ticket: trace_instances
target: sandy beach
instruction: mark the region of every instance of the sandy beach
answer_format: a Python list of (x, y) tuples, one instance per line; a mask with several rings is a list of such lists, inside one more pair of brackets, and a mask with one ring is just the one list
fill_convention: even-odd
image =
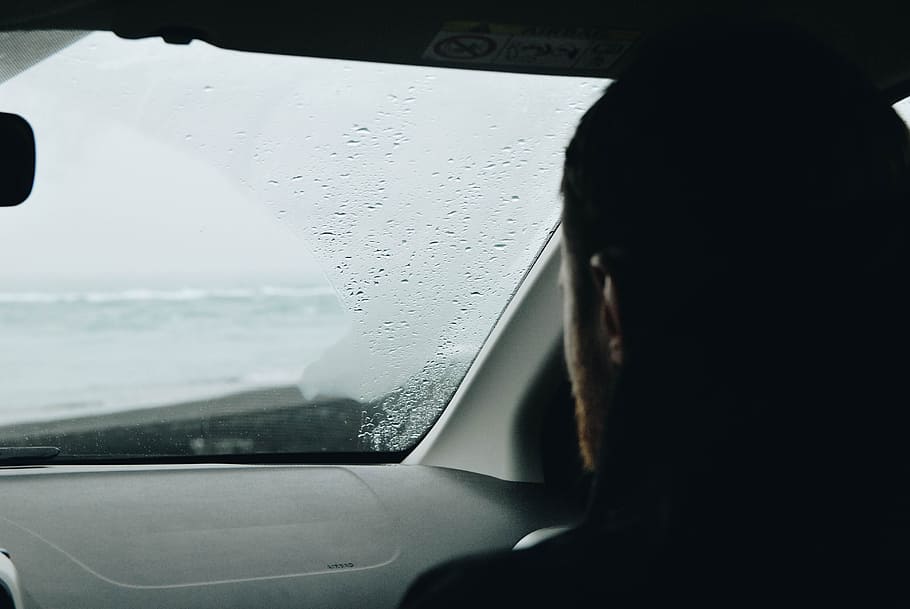
[(241, 392), (213, 398), (148, 408), (45, 422), (17, 424), (0, 428), (0, 446), (46, 445), (66, 447), (65, 453), (73, 455), (140, 456), (166, 455), (181, 456), (208, 454), (323, 452), (348, 452), (366, 450), (358, 436), (364, 412), (371, 406), (349, 399), (320, 399), (306, 401), (296, 386), (280, 386)]

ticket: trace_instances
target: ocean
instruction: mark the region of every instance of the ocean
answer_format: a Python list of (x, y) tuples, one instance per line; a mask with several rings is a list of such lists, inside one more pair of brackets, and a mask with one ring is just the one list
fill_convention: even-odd
[(287, 283), (210, 283), (205, 284), (131, 285), (66, 284), (66, 289), (0, 289), (0, 425), (78, 417), (215, 397), (251, 389), (296, 384), (305, 368), (348, 332), (349, 319), (330, 286)]

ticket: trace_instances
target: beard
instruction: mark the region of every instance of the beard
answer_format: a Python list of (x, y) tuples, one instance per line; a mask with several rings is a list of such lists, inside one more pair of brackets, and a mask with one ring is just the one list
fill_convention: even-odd
[(568, 368), (575, 405), (575, 415), (580, 453), (584, 469), (591, 472), (595, 471), (606, 423), (606, 418), (619, 371), (619, 367), (612, 363), (609, 352), (604, 352), (604, 344), (576, 334), (576, 338), (566, 349)]

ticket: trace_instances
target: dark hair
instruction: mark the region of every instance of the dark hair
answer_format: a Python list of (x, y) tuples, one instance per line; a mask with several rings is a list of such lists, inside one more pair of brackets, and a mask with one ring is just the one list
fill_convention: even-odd
[[(871, 533), (854, 522), (826, 540), (823, 532), (851, 511), (887, 510), (896, 500), (891, 491), (906, 475), (908, 339), (906, 280), (910, 162), (907, 128), (880, 93), (857, 69), (801, 31), (782, 25), (713, 24), (686, 28), (654, 39), (585, 115), (567, 151), (564, 178), (564, 232), (568, 251), (581, 264), (601, 252), (616, 284), (624, 335), (624, 364), (608, 414), (592, 520), (625, 510), (641, 523), (646, 536), (661, 547), (698, 539), (704, 552), (733, 544), (769, 544), (789, 535), (796, 547), (832, 557), (869, 547)], [(781, 523), (801, 523), (797, 533)]]
[[(626, 280), (627, 316), (633, 324), (640, 312), (653, 322), (654, 309), (666, 311), (662, 286), (680, 275), (708, 282), (723, 273), (724, 290), (729, 290), (731, 276), (747, 277), (806, 280), (847, 270), (868, 278), (900, 258), (910, 191), (910, 151), (906, 127), (882, 96), (857, 70), (807, 36), (788, 27), (754, 26), (680, 32), (655, 41), (587, 113), (567, 151), (564, 183), (567, 231), (574, 246), (605, 253), (620, 280)], [(799, 298), (820, 294), (817, 285), (811, 285)], [(575, 213), (585, 221), (571, 221)], [(648, 270), (647, 281), (637, 281)]]

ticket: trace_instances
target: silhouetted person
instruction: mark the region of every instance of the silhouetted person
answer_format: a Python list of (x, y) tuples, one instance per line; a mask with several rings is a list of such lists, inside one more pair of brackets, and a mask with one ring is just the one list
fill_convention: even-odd
[(856, 69), (800, 32), (782, 26), (713, 24), (654, 39), (583, 118), (566, 154), (563, 187), (563, 283), (567, 358), (574, 391), (582, 457), (597, 475), (585, 521), (578, 529), (527, 550), (501, 552), (454, 561), (421, 576), (405, 598), (406, 607), (647, 607), (906, 606), (910, 600), (910, 536), (907, 528), (910, 439), (908, 423), (908, 204), (910, 200), (910, 149), (906, 127), (875, 87)]

